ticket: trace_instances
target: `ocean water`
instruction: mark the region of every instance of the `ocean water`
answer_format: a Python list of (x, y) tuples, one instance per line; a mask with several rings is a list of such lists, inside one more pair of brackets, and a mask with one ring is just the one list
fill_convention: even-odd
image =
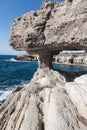
[(0, 55), (0, 102), (5, 99), (10, 92), (18, 86), (21, 86), (30, 82), (31, 78), (32, 78), (35, 71), (37, 70), (38, 66), (37, 62), (23, 62), (17, 61), (13, 58), (15, 58), (15, 56), (4, 55)]
[[(30, 62), (32, 61), (26, 62), (16, 61), (14, 58), (16, 57), (12, 55), (8, 56), (10, 55), (0, 55), (0, 103), (6, 98), (8, 94), (18, 86), (21, 86), (30, 82), (30, 81), (33, 76), (33, 75), (36, 71), (38, 67), (38, 63), (36, 62)], [(59, 70), (61, 70), (65, 72), (76, 72), (87, 71), (87, 67), (83, 66), (85, 67), (79, 66), (66, 65), (60, 64), (53, 64), (53, 68), (58, 71)]]

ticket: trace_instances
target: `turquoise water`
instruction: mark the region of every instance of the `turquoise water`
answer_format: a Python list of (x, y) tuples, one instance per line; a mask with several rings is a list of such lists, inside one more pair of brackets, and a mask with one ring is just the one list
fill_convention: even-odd
[(74, 73), (75, 72), (84, 72), (82, 71), (86, 72), (85, 71), (87, 72), (87, 66), (76, 65), (64, 64), (53, 64), (53, 68), (56, 70), (61, 70), (61, 71)]
[[(18, 86), (22, 86), (21, 85), (29, 83), (31, 79), (33, 76), (33, 75), (36, 71), (38, 67), (38, 63), (36, 62), (23, 62), (14, 60), (15, 56), (4, 55), (0, 55), (0, 101), (1, 101), (6, 98), (6, 97), (8, 94), (9, 93), (15, 88)], [(87, 67), (83, 66), (85, 67), (77, 66), (66, 65), (60, 64), (53, 64), (53, 68), (56, 70), (61, 70), (65, 72), (76, 72), (87, 71)]]

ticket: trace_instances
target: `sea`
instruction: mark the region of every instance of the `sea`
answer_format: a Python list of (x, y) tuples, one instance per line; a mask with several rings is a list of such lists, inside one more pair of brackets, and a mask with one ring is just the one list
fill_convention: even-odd
[[(16, 55), (0, 55), (0, 105), (4, 99), (5, 100), (9, 93), (11, 93), (16, 87), (25, 85), (29, 83), (32, 78), (34, 74), (37, 70), (38, 66), (38, 63), (33, 61), (19, 61), (15, 60)], [(68, 64), (53, 64), (53, 69), (54, 69), (58, 71), (61, 70), (59, 71), (70, 72), (76, 72), (87, 71), (87, 67), (85, 66), (68, 65), (66, 65)]]

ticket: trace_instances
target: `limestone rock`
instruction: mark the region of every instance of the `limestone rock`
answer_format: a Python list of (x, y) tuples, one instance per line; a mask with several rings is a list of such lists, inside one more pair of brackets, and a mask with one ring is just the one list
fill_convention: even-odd
[[(66, 87), (65, 86), (66, 83), (64, 77), (58, 73), (52, 70), (47, 70), (47, 68), (44, 69), (40, 70), (39, 69), (36, 73), (30, 84), (29, 84), (20, 90), (12, 92), (12, 93), (6, 100), (2, 105), (0, 108), (0, 130), (46, 130), (87, 130), (87, 126), (86, 122), (84, 123), (86, 120), (87, 116), (85, 115), (86, 113), (86, 106), (83, 107), (85, 108), (81, 110), (77, 109), (80, 104), (77, 104), (77, 106), (71, 97), (73, 97), (72, 93), (70, 93), (68, 92), (68, 88)], [(82, 96), (84, 96), (84, 100), (81, 100), (81, 103), (86, 103), (86, 101), (85, 97), (87, 92), (86, 91), (82, 94), (86, 94)], [(70, 86), (69, 86), (69, 90), (71, 89), (72, 91), (72, 87)], [(84, 80), (87, 78), (87, 76), (83, 78), (85, 79)], [(45, 78), (48, 80), (47, 81), (43, 79)], [(45, 82), (41, 82), (42, 79)], [(52, 79), (50, 78), (53, 78), (53, 81), (51, 81)], [(76, 100), (78, 96), (79, 95), (77, 95)], [(78, 116), (81, 115), (81, 117)], [(49, 76), (49, 81), (48, 79)], [(84, 121), (83, 120), (81, 119), (84, 119)], [(67, 90), (67, 94), (66, 92)]]
[(86, 75), (80, 76), (80, 77), (75, 79), (74, 82), (68, 83), (66, 85), (66, 90), (72, 102), (77, 109), (78, 113), (78, 119), (83, 122), (83, 125), (84, 123), (87, 127), (87, 73)]
[(84, 56), (78, 56), (73, 59), (73, 63), (78, 64), (84, 64), (83, 60), (84, 58)]
[(80, 54), (76, 53), (72, 54), (73, 53), (64, 53), (60, 54), (62, 53), (59, 54), (54, 56), (54, 60), (55, 62), (64, 63), (78, 64), (85, 64), (86, 66), (87, 62), (87, 53), (82, 53), (84, 54), (78, 53)]
[(83, 60), (83, 63), (86, 64), (87, 64), (87, 54), (86, 54)]
[(72, 61), (74, 58), (75, 57), (71, 54), (61, 54), (57, 55), (54, 57), (55, 61), (54, 59), (55, 62), (64, 63), (72, 63)]
[(39, 54), (39, 68), (31, 81), (28, 85), (21, 89), (16, 89), (6, 100), (0, 107), (0, 130), (87, 130), (87, 103), (86, 99), (87, 95), (86, 86), (87, 84), (86, 79), (87, 75), (79, 78), (83, 79), (82, 82), (84, 81), (85, 85), (82, 83), (81, 86), (77, 79), (72, 83), (67, 84), (64, 77), (58, 72), (51, 70), (52, 66), (52, 59), (53, 55), (61, 50), (66, 49), (87, 49), (87, 0), (68, 0), (62, 3), (52, 2), (44, 2), (40, 10), (31, 12), (26, 14), (19, 18), (18, 18), (13, 22), (11, 35), (10, 40), (10, 45), (17, 50), (25, 50), (29, 53), (34, 54)]
[(38, 57), (36, 56), (34, 56), (27, 54), (24, 55), (16, 56), (15, 59), (21, 61), (37, 61), (38, 59)]
[(41, 9), (37, 11), (32, 11), (14, 20), (12, 27), (12, 30), (10, 38), (10, 45), (17, 50), (25, 50), (31, 53), (36, 53), (36, 54), (40, 52), (51, 52), (55, 53), (55, 51), (59, 52), (58, 51), (66, 49), (66, 50), (70, 49), (74, 50), (75, 49), (86, 49), (87, 51), (87, 0), (71, 0), (67, 0), (67, 1), (62, 3), (52, 2), (44, 2), (42, 5)]
[(73, 0), (71, 1), (69, 0), (62, 3), (54, 2), (48, 1), (50, 2), (43, 2), (43, 3), (40, 10), (34, 11), (32, 11), (14, 20), (12, 27), (12, 30), (11, 35), (9, 40), (12, 47), (17, 50), (26, 50), (28, 53), (33, 54), (39, 54), (40, 64), (40, 68), (42, 68), (47, 67), (52, 68), (52, 58), (54, 54), (59, 53), (59, 51), (64, 50), (71, 50), (76, 49), (74, 50), (82, 49), (86, 49), (87, 51), (87, 0)]

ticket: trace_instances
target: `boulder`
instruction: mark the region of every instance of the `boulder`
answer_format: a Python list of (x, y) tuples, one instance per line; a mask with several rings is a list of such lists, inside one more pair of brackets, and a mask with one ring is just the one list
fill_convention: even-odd
[[(87, 0), (72, 0), (72, 3), (70, 0), (66, 0), (68, 1), (62, 3), (47, 1), (49, 2), (43, 2), (42, 6), (41, 6), (40, 10), (34, 11), (32, 11), (14, 20), (13, 24), (12, 25), (12, 29), (9, 41), (11, 46), (15, 49), (18, 50), (24, 50), (31, 54), (40, 54), (38, 55), (42, 58), (39, 59), (43, 59), (43, 63), (44, 65), (50, 67), (48, 68), (52, 68), (52, 58), (54, 54), (59, 53), (60, 50), (71, 50), (86, 49), (87, 51)], [(41, 65), (40, 63), (40, 67), (43, 67), (42, 63)]]
[(79, 120), (84, 124), (87, 126), (87, 74), (85, 75), (83, 75), (78, 78), (75, 79), (74, 82), (68, 83), (66, 85), (66, 91), (68, 94), (72, 102), (76, 108), (78, 112), (78, 116), (77, 114)]
[(41, 9), (37, 11), (32, 11), (14, 20), (12, 27), (12, 30), (10, 38), (10, 44), (14, 49), (19, 50), (25, 50), (31, 53), (37, 53), (35, 54), (42, 52), (53, 52), (62, 50), (67, 49), (65, 50), (87, 49), (87, 0), (71, 0), (67, 0), (68, 2), (59, 3), (55, 2), (43, 2)]

